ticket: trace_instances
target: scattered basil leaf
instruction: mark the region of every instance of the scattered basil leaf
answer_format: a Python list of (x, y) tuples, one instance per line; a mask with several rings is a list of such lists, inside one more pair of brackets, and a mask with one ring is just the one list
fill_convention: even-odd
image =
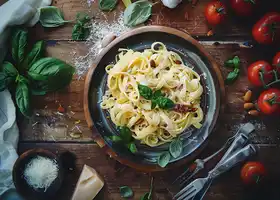
[(122, 186), (119, 188), (120, 190), (121, 197), (126, 198), (132, 197), (133, 196), (133, 192), (131, 188), (127, 186)]
[(159, 156), (158, 161), (158, 165), (162, 167), (163, 168), (168, 164), (171, 158), (171, 156), (169, 152), (164, 152)]
[(47, 92), (51, 91), (55, 91), (63, 88), (69, 84), (71, 82), (73, 74), (74, 74), (75, 70), (73, 67), (62, 61), (58, 59), (50, 57), (48, 57), (40, 59), (33, 64), (28, 71), (28, 75), (29, 77), (34, 83), (35, 88), (33, 87), (34, 90), (38, 90)]
[(19, 74), (17, 69), (14, 67), (12, 63), (5, 61), (4, 63), (3, 61), (2, 68), (2, 72), (6, 74), (6, 75), (14, 80), (16, 80), (16, 78), (18, 75)]
[(48, 6), (40, 8), (40, 15), (39, 20), (42, 26), (45, 27), (49, 27), (49, 28), (53, 27), (57, 27), (61, 26), (70, 21), (65, 21), (64, 18), (63, 14), (60, 9), (54, 6)]
[(228, 60), (224, 62), (226, 63), (224, 63), (226, 67), (235, 68), (240, 68), (240, 60), (238, 56), (234, 56), (234, 57), (235, 58), (231, 59)]
[(136, 146), (134, 142), (132, 142), (127, 145), (129, 150), (132, 152), (130, 153), (136, 153), (138, 151)]
[(174, 103), (171, 99), (164, 97), (160, 97), (156, 100), (158, 107), (159, 105), (159, 108), (165, 109), (169, 109), (173, 108), (175, 104)]
[(23, 64), (24, 68), (28, 70), (31, 65), (35, 63), (35, 62), (43, 57), (45, 50), (45, 42), (43, 41), (39, 41), (35, 43), (32, 49), (25, 58)]
[(116, 6), (118, 1), (116, 0), (99, 0), (99, 9), (103, 11), (112, 11)]
[(226, 80), (225, 81), (226, 84), (231, 84), (236, 81), (239, 75), (239, 71), (241, 71), (237, 68), (235, 68), (234, 71), (230, 72), (227, 76)]
[(181, 155), (183, 148), (183, 144), (181, 140), (180, 139), (176, 139), (172, 141), (169, 146), (169, 151), (172, 156), (172, 157), (177, 158)]
[(23, 61), (26, 53), (27, 45), (28, 32), (26, 30), (22, 29), (14, 29), (12, 33), (12, 39), (11, 37), (12, 43), (12, 56), (17, 65), (20, 65)]
[(152, 89), (147, 86), (139, 84), (138, 87), (139, 92), (141, 96), (148, 100), (151, 100), (152, 98), (153, 93)]
[(30, 107), (30, 92), (28, 87), (28, 83), (27, 79), (22, 76), (19, 76), (17, 84), (15, 97), (16, 99), (16, 103), (20, 111), (24, 116), (29, 117), (31, 116)]
[(131, 4), (125, 9), (124, 14), (124, 24), (130, 27), (132, 27), (140, 24), (143, 23), (148, 20), (148, 19), (151, 15), (152, 11), (152, 3), (147, 0), (140, 0)]
[(149, 196), (149, 192), (146, 193), (142, 196), (141, 196), (140, 200), (150, 200)]
[(131, 4), (131, 0), (122, 0), (122, 1), (124, 4), (126, 8)]
[(12, 82), (12, 78), (6, 75), (5, 73), (1, 72), (0, 73), (0, 92), (6, 89), (11, 82)]
[(75, 40), (84, 40), (89, 36), (90, 32), (90, 18), (88, 14), (84, 13), (78, 13), (76, 17), (76, 23), (73, 28), (72, 31), (72, 39)]
[(132, 134), (130, 129), (129, 128), (125, 126), (120, 126), (122, 127), (119, 127), (120, 136), (122, 140), (126, 143), (127, 143), (131, 142), (132, 138)]

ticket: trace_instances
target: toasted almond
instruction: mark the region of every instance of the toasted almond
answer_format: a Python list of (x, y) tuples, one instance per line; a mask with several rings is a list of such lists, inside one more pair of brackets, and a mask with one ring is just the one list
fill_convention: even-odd
[(252, 97), (252, 92), (253, 91), (249, 90), (245, 93), (244, 98), (245, 103), (246, 102), (250, 102)]
[(254, 108), (254, 104), (252, 103), (245, 103), (244, 105), (244, 109), (249, 109)]
[(154, 60), (150, 60), (150, 64), (152, 68), (155, 68), (156, 66), (156, 64)]
[(82, 133), (78, 132), (72, 132), (69, 134), (71, 138), (76, 139), (81, 138), (82, 137)]
[(259, 115), (259, 111), (255, 110), (252, 110), (248, 112), (248, 114), (254, 116), (258, 116)]

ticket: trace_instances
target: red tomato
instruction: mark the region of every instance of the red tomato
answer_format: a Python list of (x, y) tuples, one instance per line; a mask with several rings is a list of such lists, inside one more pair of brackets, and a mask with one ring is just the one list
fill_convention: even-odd
[(220, 24), (224, 22), (226, 17), (226, 8), (224, 4), (219, 1), (215, 1), (208, 3), (205, 10), (205, 16), (207, 20), (210, 25), (214, 25), (215, 26)]
[(263, 165), (259, 162), (248, 162), (242, 167), (241, 172), (241, 179), (242, 179), (244, 183), (249, 184), (255, 183), (259, 183), (263, 178), (266, 174), (266, 171)]
[(251, 83), (256, 86), (263, 86), (263, 84), (260, 78), (260, 72), (263, 71), (264, 75), (264, 81), (266, 84), (270, 82), (273, 78), (273, 74), (268, 72), (271, 72), (273, 69), (269, 63), (265, 61), (258, 61), (251, 64), (248, 69), (248, 78)]
[(276, 12), (270, 12), (272, 13), (268, 13), (259, 20), (254, 26), (252, 30), (252, 34), (254, 38), (258, 43), (263, 44), (269, 44), (276, 43), (280, 42), (280, 27), (279, 29), (280, 23), (280, 14)]
[(273, 114), (279, 114), (280, 112), (280, 90), (275, 88), (273, 88), (263, 91), (259, 97), (257, 102), (259, 110), (263, 113), (268, 115)]
[(258, 3), (258, 0), (230, 0), (231, 6), (235, 13), (240, 16), (251, 16), (253, 13)]
[(280, 52), (276, 53), (276, 54), (273, 59), (272, 64), (272, 65), (278, 72), (279, 74), (280, 72)]

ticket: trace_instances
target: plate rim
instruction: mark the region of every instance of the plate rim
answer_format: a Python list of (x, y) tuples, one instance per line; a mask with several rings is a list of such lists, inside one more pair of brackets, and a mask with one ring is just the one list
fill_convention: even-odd
[(213, 70), (216, 75), (218, 80), (214, 80), (215, 87), (218, 88), (217, 93), (220, 96), (217, 99), (217, 106), (216, 111), (213, 117), (214, 123), (209, 127), (209, 131), (212, 132), (216, 124), (219, 114), (224, 110), (225, 88), (224, 83), (221, 71), (218, 65), (214, 59), (199, 42), (192, 37), (188, 34), (179, 30), (173, 28), (162, 26), (143, 26), (145, 27), (136, 28), (124, 33), (111, 42), (108, 46), (104, 48), (98, 56), (94, 64), (90, 68), (86, 76), (84, 88), (84, 108), (85, 118), (89, 128), (92, 130), (93, 138), (98, 145), (105, 150), (105, 152), (121, 163), (140, 170), (145, 171), (162, 171), (171, 168), (170, 166), (176, 166), (191, 160), (198, 154), (196, 152), (200, 151), (205, 147), (208, 140), (208, 136), (205, 140), (200, 147), (199, 147), (190, 155), (174, 163), (170, 163), (167, 168), (160, 168), (159, 166), (155, 165), (137, 164), (128, 160), (126, 160), (116, 154), (111, 148), (107, 146), (100, 134), (94, 134), (99, 133), (95, 127), (91, 115), (89, 107), (89, 92), (91, 80), (94, 72), (96, 68), (102, 59), (107, 53), (113, 47), (120, 42), (132, 36), (148, 32), (160, 32), (169, 34), (174, 35), (183, 39), (189, 42), (196, 47), (201, 54), (206, 57), (210, 64)]

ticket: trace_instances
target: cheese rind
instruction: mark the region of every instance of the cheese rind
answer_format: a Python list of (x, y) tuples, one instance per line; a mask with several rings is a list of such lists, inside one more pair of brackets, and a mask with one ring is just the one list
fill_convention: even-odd
[(84, 166), (78, 181), (74, 192), (71, 200), (91, 200), (97, 195), (104, 185), (104, 181), (94, 169), (86, 165), (84, 165)]

